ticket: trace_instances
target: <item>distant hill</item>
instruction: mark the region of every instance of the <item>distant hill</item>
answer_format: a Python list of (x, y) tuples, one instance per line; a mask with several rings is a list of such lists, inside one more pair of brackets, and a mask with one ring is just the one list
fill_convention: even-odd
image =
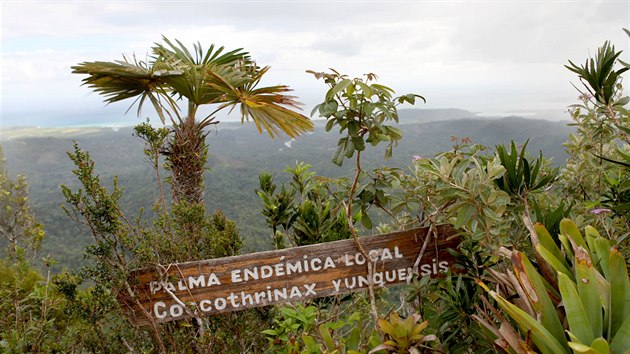
[(401, 124), (409, 124), (422, 123), (434, 121), (456, 120), (465, 119), (473, 119), (478, 118), (475, 113), (460, 109), (399, 109), (399, 119)]
[[(28, 176), (32, 204), (37, 217), (46, 227), (47, 234), (42, 251), (59, 260), (62, 266), (73, 267), (80, 265), (84, 246), (91, 242), (91, 236), (71, 222), (61, 209), (63, 198), (59, 188), (60, 184), (77, 185), (71, 173), (73, 167), (65, 152), (72, 150), (73, 140), (91, 154), (96, 164), (96, 170), (103, 181), (110, 181), (115, 174), (126, 190), (122, 202), (126, 210), (136, 214), (142, 206), (148, 210), (157, 195), (153, 173), (144, 160), (142, 141), (132, 135), (130, 127), (113, 130), (109, 128), (89, 128), (74, 130), (49, 128), (44, 130), (22, 128), (18, 131), (4, 130), (2, 144), (11, 174), (23, 174)], [(316, 130), (295, 140), (272, 140), (258, 133), (253, 125), (225, 122), (207, 136), (210, 147), (209, 172), (206, 176), (206, 196), (209, 210), (221, 209), (238, 224), (245, 241), (245, 251), (261, 250), (270, 247), (270, 237), (260, 213), (261, 203), (255, 193), (258, 183), (258, 174), (264, 170), (280, 175), (286, 166), (302, 161), (313, 165), (313, 170), (322, 175), (338, 176), (351, 174), (349, 165), (339, 168), (331, 163), (330, 159), (339, 137), (335, 130), (325, 133), (321, 123), (316, 124)], [(539, 149), (558, 164), (563, 164), (566, 157), (562, 144), (572, 130), (565, 122), (555, 122), (514, 117), (499, 119), (474, 119), (471, 112), (453, 109), (443, 112), (447, 116), (460, 118), (456, 120), (439, 119), (438, 113), (427, 110), (400, 111), (404, 138), (394, 152), (393, 158), (383, 162), (382, 151), (373, 151), (365, 155), (365, 168), (382, 165), (406, 167), (415, 155), (429, 156), (451, 148), (451, 136), (470, 137), (474, 142), (490, 146), (512, 140), (522, 143), (529, 138), (529, 149), (536, 154)]]
[(529, 110), (517, 111), (499, 112), (495, 113), (491, 112), (472, 112), (465, 110), (455, 108), (449, 109), (421, 109), (413, 108), (409, 109), (399, 109), (400, 124), (415, 123), (423, 123), (433, 121), (455, 120), (466, 119), (480, 119), (484, 120), (488, 119), (495, 120), (508, 117), (525, 118), (533, 120), (541, 120), (561, 122), (566, 121), (569, 116), (566, 109)]

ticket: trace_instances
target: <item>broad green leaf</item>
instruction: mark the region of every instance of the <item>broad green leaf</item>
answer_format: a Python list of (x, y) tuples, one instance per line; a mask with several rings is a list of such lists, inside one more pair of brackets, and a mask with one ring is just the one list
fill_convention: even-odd
[(560, 249), (557, 245), (548, 231), (543, 224), (537, 222), (534, 226), (537, 235), (541, 246), (557, 259), (565, 268), (570, 268), (565, 258)]
[(347, 140), (346, 138), (346, 148), (345, 157), (347, 158), (351, 158), (354, 156), (355, 148), (356, 150), (354, 142), (352, 138), (348, 138)]
[(609, 275), (608, 279), (611, 287), (610, 318), (609, 338), (614, 338), (617, 332), (627, 318), (630, 317), (630, 287), (628, 275), (624, 257), (614, 248), (610, 250), (609, 263)]
[[(602, 337), (603, 333), (603, 322), (602, 315), (603, 307), (597, 282), (597, 272), (593, 267), (587, 251), (580, 247), (576, 250), (575, 271), (575, 280), (578, 294), (588, 318), (588, 322), (583, 325), (588, 327), (587, 323), (590, 323), (590, 327), (594, 338)], [(566, 301), (563, 296), (563, 300), (566, 305)], [(588, 340), (584, 343), (590, 343)]]
[(562, 245), (564, 251), (567, 255), (566, 258), (569, 259), (573, 260), (574, 258), (573, 248), (568, 238), (568, 237), (563, 234), (559, 234), (558, 237)]
[(407, 332), (403, 325), (402, 321), (401, 321), (393, 325), (394, 329), (394, 335), (393, 337), (400, 343), (401, 340), (407, 340)]
[(387, 320), (383, 319), (378, 319), (377, 323), (382, 332), (383, 332), (392, 336), (394, 335), (395, 331), (392, 325)]
[(297, 313), (296, 310), (293, 309), (288, 307), (282, 307), (281, 306), (280, 311), (284, 317), (295, 317), (296, 313)]
[(348, 142), (348, 138), (341, 138), (338, 143), (337, 148), (334, 153), (332, 158), (332, 162), (339, 166), (341, 166), (343, 163), (346, 152)]
[(626, 96), (621, 98), (617, 101), (615, 103), (616, 106), (624, 106), (630, 102), (630, 97)]
[(559, 287), (569, 326), (569, 330), (578, 338), (581, 343), (591, 343), (595, 338), (593, 335), (593, 331), (589, 324), (589, 318), (578, 295), (575, 284), (565, 275), (559, 272), (558, 277)]
[(306, 335), (301, 336), (305, 346), (305, 347), (312, 351), (313, 350), (317, 350), (319, 349), (316, 341), (313, 337)]
[(422, 100), (422, 101), (426, 103), (426, 99), (423, 96), (415, 94), (408, 94), (404, 96), (406, 97), (408, 102), (413, 105), (414, 103), (415, 105), (415, 99), (418, 98)]
[(278, 334), (276, 330), (268, 329), (266, 330), (261, 331), (261, 333), (273, 336), (276, 336)]
[(610, 304), (610, 284), (599, 272), (595, 272), (596, 280), (596, 284), (598, 289), (598, 293), (600, 298), (600, 301), (604, 310), (604, 318), (603, 322), (604, 330), (605, 332), (609, 321), (610, 309), (611, 309)]
[(360, 137), (355, 137), (357, 138), (352, 138), (352, 143), (354, 147), (357, 151), (364, 151), (365, 149), (365, 144), (364, 140)]
[[(557, 258), (541, 245), (536, 246), (536, 250), (542, 257), (546, 262), (550, 264), (553, 269), (557, 272), (562, 273), (568, 276), (573, 280), (575, 280), (573, 272), (568, 269), (568, 265), (565, 266), (566, 260), (564, 263)], [(564, 261), (564, 257), (563, 258)]]
[(598, 255), (595, 250), (596, 249), (595, 244), (596, 239), (600, 237), (598, 233), (596, 238), (593, 233), (589, 228), (593, 229), (591, 228), (589, 224), (585, 230), (585, 239), (588, 246), (587, 250), (589, 254), (592, 264), (597, 265), (599, 261)]
[(403, 132), (399, 128), (391, 126), (384, 125), (383, 127), (386, 131), (386, 135), (392, 139), (393, 140), (400, 140), (403, 136)]
[(362, 327), (360, 326), (354, 325), (351, 330), (349, 334), (346, 337), (346, 343), (347, 347), (352, 348), (358, 348), (361, 342), (362, 332)]
[(542, 324), (558, 341), (562, 342), (565, 338), (564, 329), (556, 311), (556, 306), (548, 295), (546, 283), (525, 255), (515, 250), (512, 254), (512, 262), (516, 277), (527, 295), (530, 302), (536, 313), (540, 314), (540, 320)]
[(591, 347), (596, 350), (601, 354), (606, 354), (611, 353), (611, 350), (607, 341), (602, 337), (598, 337), (591, 343)]
[(352, 80), (348, 79), (344, 79), (339, 82), (332, 88), (327, 92), (326, 96), (326, 100), (333, 100), (338, 93), (346, 89), (352, 82)]
[(610, 343), (610, 348), (612, 351), (612, 353), (626, 353), (630, 348), (630, 317), (627, 317), (623, 323), (618, 330), (616, 334)]
[(576, 224), (570, 219), (564, 218), (560, 223), (560, 230), (561, 234), (569, 237), (579, 246), (583, 247), (584, 249), (588, 249), (587, 245), (583, 238), (581, 233), (578, 228)]
[(594, 246), (595, 244), (595, 252), (593, 252), (597, 254), (596, 262), (594, 259), (594, 265), (601, 269), (602, 273), (606, 279), (609, 279), (609, 259), (610, 251), (612, 247), (609, 241), (601, 237), (595, 239)]
[(336, 322), (328, 323), (326, 324), (328, 328), (334, 331), (339, 329), (345, 326), (345, 323), (342, 321), (338, 321)]
[(370, 86), (375, 90), (381, 92), (387, 96), (389, 98), (394, 92), (394, 90), (386, 86), (374, 83)]
[(585, 228), (585, 234), (587, 238), (587, 243), (589, 247), (589, 249), (593, 250), (594, 248), (594, 244), (588, 242), (588, 240), (589, 236), (592, 242), (601, 236), (597, 230), (593, 227), (591, 225), (587, 225)]
[(570, 352), (565, 339), (560, 342), (539, 322), (524, 311), (508, 301), (493, 291), (488, 288), (485, 284), (478, 282), (486, 291), (499, 305), (517, 324), (524, 333), (530, 333), (531, 338), (534, 343), (543, 354), (569, 354)]
[(334, 100), (330, 100), (330, 101), (323, 102), (319, 107), (319, 112), (321, 116), (326, 117), (327, 117), (333, 114), (337, 111), (338, 107), (338, 103)]
[(366, 116), (370, 116), (372, 115), (375, 108), (376, 108), (375, 105), (369, 102), (367, 102), (363, 104), (362, 109), (364, 115)]
[(360, 123), (357, 121), (349, 121), (347, 125), (348, 131), (348, 135), (350, 135), (352, 137), (358, 137), (358, 133), (361, 127)]
[(361, 219), (361, 224), (367, 229), (372, 229), (373, 227), (372, 221), (367, 212), (365, 213), (364, 213), (362, 218)]
[(474, 205), (466, 204), (459, 209), (456, 218), (456, 220), (453, 226), (457, 229), (458, 229), (467, 224), (471, 218), (475, 211), (475, 207)]
[(579, 343), (573, 342), (569, 342), (568, 344), (573, 350), (574, 353), (587, 354), (603, 354), (605, 353), (601, 353), (597, 350), (589, 346)]
[(363, 95), (367, 98), (371, 97), (373, 94), (371, 87), (360, 81), (357, 81), (357, 84), (361, 90)]
[(331, 120), (330, 118), (326, 124), (325, 128), (326, 132), (330, 131), (333, 127), (336, 122), (336, 119), (332, 118)]
[(354, 85), (348, 85), (345, 91), (345, 92), (347, 96), (352, 96), (356, 90)]
[(334, 340), (331, 335), (329, 330), (328, 329), (325, 325), (326, 324), (321, 324), (318, 329), (318, 331), (328, 350), (334, 350), (336, 346)]

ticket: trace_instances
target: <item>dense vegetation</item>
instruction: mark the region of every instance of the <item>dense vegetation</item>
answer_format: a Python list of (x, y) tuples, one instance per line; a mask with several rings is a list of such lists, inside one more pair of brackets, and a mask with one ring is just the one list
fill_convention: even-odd
[[(135, 216), (142, 207), (148, 214), (157, 194), (150, 165), (145, 162), (142, 140), (134, 136), (132, 128), (120, 128), (115, 131), (109, 128), (68, 130), (62, 129), (37, 137), (22, 136), (3, 142), (9, 173), (28, 176), (31, 206), (38, 221), (46, 226), (46, 236), (40, 253), (55, 258), (58, 262), (54, 269), (64, 267), (78, 269), (83, 261), (83, 250), (91, 241), (88, 232), (68, 223), (67, 217), (60, 206), (64, 203), (59, 184), (77, 186), (71, 174), (72, 164), (65, 153), (72, 149), (74, 140), (91, 155), (96, 164), (96, 171), (106, 184), (116, 175), (125, 191), (120, 200), (124, 210)], [(243, 241), (243, 252), (271, 249), (272, 243), (259, 209), (262, 204), (255, 191), (258, 186), (258, 174), (262, 171), (277, 173), (299, 161), (306, 161), (318, 174), (335, 177), (348, 175), (352, 172), (349, 166), (337, 167), (329, 160), (338, 139), (335, 135), (324, 131), (323, 121), (315, 121), (315, 131), (291, 142), (289, 149), (285, 144), (291, 140), (271, 140), (259, 135), (253, 126), (224, 122), (207, 136), (210, 152), (205, 184), (207, 210), (213, 211), (219, 209), (238, 224)], [(383, 165), (405, 169), (414, 156), (431, 156), (452, 147), (451, 137), (469, 137), (473, 142), (488, 146), (530, 139), (528, 150), (535, 154), (540, 150), (557, 165), (563, 164), (567, 157), (562, 144), (574, 129), (563, 122), (524, 119), (515, 117), (496, 119), (479, 119), (469, 112), (454, 110), (431, 110), (403, 109), (400, 113), (400, 127), (405, 134), (390, 159), (383, 161), (381, 151), (368, 151), (364, 159), (368, 167)], [(458, 118), (439, 122), (440, 117)]]
[[(91, 241), (85, 249), (86, 260), (79, 271), (51, 272), (52, 260), (35, 258), (43, 233), (28, 204), (24, 179), (10, 179), (3, 163), (0, 182), (6, 252), (0, 266), (0, 347), (7, 352), (212, 352), (353, 353), (392, 352), (627, 353), (630, 349), (630, 281), (627, 270), (630, 198), (630, 113), (626, 108), (630, 99), (622, 96), (621, 76), (630, 66), (617, 60), (619, 53), (608, 42), (584, 65), (567, 64), (582, 82), (579, 102), (570, 108), (571, 132), (541, 121), (547, 135), (531, 134), (532, 123), (522, 120), (438, 122), (400, 125), (399, 104), (413, 104), (423, 97), (411, 94), (395, 96), (393, 90), (378, 83), (373, 74), (353, 79), (335, 72), (313, 73), (328, 89), (314, 113), (326, 117), (326, 125), (286, 146), (280, 142), (252, 142), (252, 132), (246, 129), (222, 129), (209, 137), (211, 170), (205, 180), (208, 210), (223, 209), (208, 215), (191, 202), (168, 198), (160, 188), (173, 168), (163, 147), (176, 143), (169, 130), (142, 124), (135, 127), (136, 142), (125, 145), (118, 132), (83, 137), (69, 149), (70, 162), (41, 152), (41, 161), (65, 164), (64, 168), (33, 171), (31, 183), (44, 191), (49, 180), (60, 182), (69, 218), (86, 226)], [(220, 257), (241, 253), (242, 231), (249, 231), (250, 249), (290, 247), (414, 227), (451, 224), (464, 240), (456, 256), (463, 273), (438, 279), (420, 278), (405, 286), (392, 289), (376, 289), (341, 297), (179, 321), (136, 328), (127, 323), (114, 297), (121, 290), (134, 299), (127, 274), (138, 267), (161, 269), (159, 265), (184, 260)], [(561, 152), (540, 152), (527, 150), (548, 143), (555, 134), (566, 135), (566, 163)], [(503, 127), (523, 126), (512, 141), (486, 141)], [(21, 144), (22, 151), (38, 145), (35, 139), (7, 143), (7, 153)], [(68, 140), (48, 138), (47, 143), (68, 149)], [(116, 179), (98, 172), (101, 167), (124, 177)], [(121, 166), (114, 162), (115, 155), (131, 159)], [(67, 223), (51, 216), (44, 224)], [(324, 152), (337, 166), (321, 162)], [(218, 203), (222, 200), (239, 201), (239, 205)], [(69, 239), (69, 234), (58, 233), (57, 240)], [(254, 218), (263, 221), (258, 225), (248, 225)], [(103, 144), (102, 151), (89, 144)]]

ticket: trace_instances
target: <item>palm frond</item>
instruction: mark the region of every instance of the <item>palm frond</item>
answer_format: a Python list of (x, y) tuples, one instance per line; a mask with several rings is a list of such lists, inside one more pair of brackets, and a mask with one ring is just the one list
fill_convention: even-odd
[(263, 127), (272, 138), (282, 132), (293, 138), (305, 132), (313, 131), (313, 125), (311, 121), (303, 115), (283, 107), (273, 104), (267, 104), (256, 106), (252, 106), (245, 102), (241, 107), (242, 122), (251, 118), (254, 122), (259, 132), (262, 132)]
[(232, 111), (236, 106), (240, 106), (241, 118), (242, 123), (251, 119), (261, 134), (263, 129), (273, 138), (283, 132), (291, 137), (295, 137), (305, 132), (312, 131), (313, 127), (312, 121), (303, 115), (288, 108), (300, 109), (301, 105), (294, 96), (285, 94), (291, 91), (289, 87), (282, 85), (257, 88), (261, 78), (268, 71), (268, 67), (258, 70), (250, 67), (249, 77), (228, 72), (229, 77), (220, 75), (215, 72), (211, 74), (215, 77), (208, 84), (217, 90), (222, 92), (222, 100), (223, 104), (216, 109), (213, 114), (230, 106)]
[(105, 97), (104, 101), (108, 104), (132, 98), (137, 98), (131, 106), (138, 102), (138, 115), (146, 98), (149, 98), (163, 121), (165, 120), (163, 112), (165, 107), (163, 101), (172, 109), (176, 109), (177, 105), (169, 95), (169, 90), (164, 85), (164, 79), (180, 76), (182, 71), (162, 66), (156, 70), (151, 63), (134, 60), (132, 63), (125, 58), (125, 60), (112, 62), (84, 62), (72, 67), (72, 73), (89, 75), (82, 80), (83, 84)]
[(148, 61), (126, 60), (111, 62), (84, 62), (72, 67), (73, 73), (88, 75), (82, 83), (105, 97), (105, 102), (110, 103), (135, 98), (130, 108), (137, 105), (139, 114), (143, 104), (149, 100), (164, 123), (166, 114), (176, 123), (172, 114), (181, 120), (177, 101), (185, 98), (195, 105), (214, 104), (220, 105), (215, 112), (229, 107), (233, 108), (240, 106), (242, 121), (252, 119), (261, 133), (264, 128), (272, 138), (282, 132), (292, 137), (313, 129), (313, 124), (307, 117), (290, 109), (300, 107), (300, 103), (292, 96), (285, 94), (291, 90), (286, 86), (275, 86), (256, 88), (269, 67), (259, 68), (242, 49), (227, 51), (222, 47), (211, 46), (205, 51), (198, 42), (191, 51), (178, 40), (172, 41), (163, 36), (163, 44), (157, 43), (152, 47), (152, 56)]
[(199, 43), (193, 45), (193, 51), (188, 50), (180, 41), (172, 42), (166, 38), (162, 38), (165, 44), (157, 44), (152, 48), (155, 59), (164, 63), (169, 67), (178, 69), (182, 72), (181, 76), (167, 78), (165, 82), (170, 86), (179, 98), (184, 97), (197, 105), (210, 104), (220, 102), (223, 92), (215, 88), (226, 84), (225, 80), (218, 82), (213, 82), (216, 77), (215, 73), (223, 78), (230, 78), (230, 84), (239, 85), (246, 81), (241, 78), (243, 74), (240, 69), (243, 65), (248, 66), (253, 65), (247, 52), (237, 49), (224, 53), (224, 47), (215, 48), (213, 44), (205, 52)]

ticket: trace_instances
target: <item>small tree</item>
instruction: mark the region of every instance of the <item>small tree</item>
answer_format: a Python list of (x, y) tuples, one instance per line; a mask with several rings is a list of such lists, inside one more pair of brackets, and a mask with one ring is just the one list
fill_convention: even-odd
[[(262, 78), (270, 67), (259, 68), (248, 54), (240, 49), (225, 52), (223, 47), (217, 48), (212, 44), (205, 52), (199, 43), (191, 51), (178, 41), (174, 43), (163, 37), (164, 44), (155, 44), (151, 49), (153, 54), (147, 61), (131, 60), (124, 56), (122, 61), (106, 62), (84, 62), (72, 67), (73, 73), (87, 75), (83, 83), (105, 97), (107, 104), (132, 98), (138, 106), (138, 115), (146, 100), (150, 101), (163, 123), (169, 120), (174, 130), (164, 150), (172, 176), (171, 180), (174, 203), (182, 201), (203, 208), (204, 202), (203, 176), (207, 159), (207, 148), (204, 129), (219, 122), (215, 120), (215, 113), (226, 108), (240, 107), (241, 121), (252, 119), (261, 133), (264, 128), (272, 138), (282, 132), (294, 137), (313, 128), (312, 122), (304, 116), (289, 109), (300, 105), (293, 96), (285, 95), (290, 89), (285, 85), (258, 87)], [(205, 105), (215, 105), (216, 109), (209, 116), (199, 119), (198, 114), (199, 108)], [(182, 108), (177, 104), (183, 101), (186, 107)]]
[[(365, 75), (365, 79), (361, 78), (352, 79), (332, 69), (330, 73), (307, 71), (319, 79), (323, 79), (325, 84), (329, 87), (323, 102), (315, 107), (310, 115), (317, 114), (327, 119), (326, 130), (329, 131), (337, 125), (340, 133), (345, 134), (339, 140), (332, 158), (333, 163), (341, 166), (345, 158), (353, 158), (356, 151), (356, 172), (345, 200), (340, 200), (343, 207), (351, 234), (363, 256), (367, 259), (369, 293), (374, 321), (378, 319), (372, 282), (372, 266), (366, 251), (361, 244), (354, 223), (353, 205), (360, 179), (363, 173), (361, 165), (361, 155), (368, 143), (375, 147), (382, 142), (386, 142), (385, 158), (391, 157), (393, 148), (402, 137), (402, 131), (388, 123), (393, 122), (398, 123), (398, 117), (397, 106), (404, 103), (415, 104), (416, 97), (424, 101), (423, 97), (416, 94), (408, 94), (396, 97), (394, 95), (395, 91), (386, 86), (369, 82), (377, 80), (377, 75), (370, 73)], [(359, 212), (358, 219), (363, 216)]]
[(18, 176), (14, 181), (9, 176), (4, 155), (0, 147), (0, 233), (5, 240), (8, 241), (8, 254), (15, 258), (19, 253), (27, 251), (34, 257), (41, 244), (44, 237), (44, 230), (42, 225), (36, 221), (34, 216), (30, 208), (30, 204), (28, 198), (28, 186), (25, 176)]

